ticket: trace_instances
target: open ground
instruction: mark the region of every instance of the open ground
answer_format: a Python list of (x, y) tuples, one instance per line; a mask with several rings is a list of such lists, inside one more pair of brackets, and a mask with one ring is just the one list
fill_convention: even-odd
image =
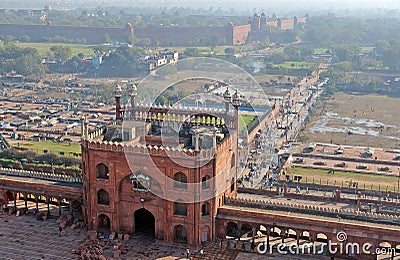
[(305, 136), (308, 142), (318, 142), (360, 146), (390, 148), (398, 148), (399, 144), (399, 135), (400, 119), (397, 113), (400, 109), (400, 104), (399, 99), (380, 95), (364, 95), (341, 93), (336, 93), (333, 97), (324, 103), (307, 125), (306, 129), (300, 134)]

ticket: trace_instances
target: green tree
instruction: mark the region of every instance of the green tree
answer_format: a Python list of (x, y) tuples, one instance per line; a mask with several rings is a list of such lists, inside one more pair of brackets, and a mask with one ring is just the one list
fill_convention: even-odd
[(188, 48), (186, 48), (183, 52), (184, 55), (190, 57), (196, 57), (200, 56), (200, 52), (198, 48), (192, 47)]
[(109, 34), (105, 34), (103, 37), (103, 42), (106, 43), (111, 43), (112, 41), (112, 40)]
[(72, 52), (73, 54), (71, 47), (67, 46), (57, 45), (55, 45), (51, 47), (50, 50), (52, 52), (55, 59), (62, 64), (64, 64), (68, 59), (72, 57)]

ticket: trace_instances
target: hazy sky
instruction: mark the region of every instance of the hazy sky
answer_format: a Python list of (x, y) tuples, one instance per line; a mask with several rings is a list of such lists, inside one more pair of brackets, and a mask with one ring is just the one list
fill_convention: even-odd
[(254, 7), (257, 8), (274, 8), (278, 7), (283, 8), (304, 7), (328, 8), (339, 8), (343, 9), (350, 8), (385, 8), (394, 9), (400, 7), (400, 0), (302, 0), (304, 1), (296, 0), (220, 0), (156, 0), (110, 0), (106, 2), (135, 4), (140, 2), (141, 4), (146, 3), (152, 6), (157, 5), (162, 5), (166, 6), (171, 5), (177, 5), (181, 4), (187, 6), (211, 6), (216, 7), (220, 6), (224, 8), (229, 8), (229, 6), (240, 7), (247, 9)]
[(299, 15), (307, 13), (328, 12), (332, 11), (336, 14), (347, 12), (348, 13), (357, 14), (358, 10), (369, 10), (369, 12), (380, 12), (380, 10), (387, 10), (400, 9), (400, 0), (301, 0), (208, 0), (17, 0), (0, 0), (0, 8), (14, 8), (18, 9), (25, 8), (43, 8), (45, 4), (55, 8), (69, 9), (82, 8), (95, 8), (100, 6), (129, 7), (150, 7), (159, 8), (182, 7), (209, 9), (217, 10), (219, 8), (224, 10), (228, 10), (232, 8), (243, 13), (248, 13), (264, 11), (268, 15), (275, 12), (281, 14), (295, 14)]

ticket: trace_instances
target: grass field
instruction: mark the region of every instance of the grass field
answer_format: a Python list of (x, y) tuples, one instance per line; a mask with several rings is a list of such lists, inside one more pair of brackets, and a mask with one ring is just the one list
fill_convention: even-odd
[(253, 120), (256, 116), (252, 115), (246, 115), (242, 114), (240, 115), (241, 119), (239, 119), (239, 131), (241, 132), (244, 128), (249, 126), (249, 125)]
[(45, 149), (49, 152), (47, 153), (52, 153), (60, 156), (60, 152), (64, 152), (64, 155), (70, 157), (75, 157), (74, 154), (75, 153), (81, 154), (81, 148), (80, 144), (73, 143), (69, 144), (64, 142), (42, 141), (21, 141), (19, 142), (14, 144), (13, 146), (18, 147), (19, 143), (19, 147), (26, 148), (34, 152), (39, 154), (43, 154)]
[(367, 174), (352, 172), (347, 172), (337, 171), (333, 174), (329, 174), (327, 170), (296, 167), (288, 169), (288, 174), (302, 176), (301, 182), (306, 183), (311, 183), (335, 185), (341, 186), (348, 187), (350, 180), (354, 183), (354, 182), (358, 182), (358, 188), (363, 189), (369, 189), (386, 191), (386, 189), (389, 191), (397, 191), (398, 189), (397, 184), (398, 186), (399, 177), (395, 176), (372, 174)]
[(54, 43), (16, 43), (17, 45), (18, 46), (23, 48), (28, 47), (37, 49), (40, 55), (45, 55), (49, 52), (51, 47), (57, 45), (65, 46), (69, 46), (72, 49), (73, 55), (78, 55), (76, 54), (82, 53), (87, 56), (92, 55), (93, 55), (93, 48), (97, 46), (95, 45), (75, 44)]
[(309, 62), (303, 62), (291, 61), (287, 61), (281, 64), (274, 64), (273, 67), (276, 68), (294, 69), (315, 69), (318, 65), (317, 63)]

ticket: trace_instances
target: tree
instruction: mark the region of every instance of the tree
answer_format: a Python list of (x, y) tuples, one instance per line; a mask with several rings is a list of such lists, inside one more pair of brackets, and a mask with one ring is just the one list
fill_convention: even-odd
[(235, 53), (235, 50), (231, 47), (229, 47), (225, 49), (224, 52), (226, 54), (227, 54), (231, 55)]
[(111, 43), (112, 41), (112, 40), (109, 34), (105, 34), (103, 37), (103, 42), (106, 43)]
[(386, 40), (380, 40), (375, 43), (375, 51), (377, 55), (382, 55), (390, 46), (389, 42)]
[(208, 47), (210, 47), (212, 52), (213, 52), (215, 48), (218, 44), (219, 43), (219, 39), (218, 35), (214, 34), (213, 34), (209, 36), (208, 36), (206, 40)]
[(10, 43), (14, 41), (14, 37), (9, 35), (7, 35), (4, 39), (4, 40), (6, 43)]
[(383, 62), (383, 65), (388, 67), (392, 70), (399, 70), (400, 68), (400, 50), (395, 48), (392, 48), (388, 50), (383, 52), (382, 58)]
[(72, 52), (73, 54), (71, 47), (67, 46), (57, 45), (55, 45), (51, 47), (50, 50), (52, 52), (55, 59), (62, 64), (64, 64), (68, 59), (72, 57)]
[(200, 50), (199, 52), (198, 48), (192, 47), (188, 48), (186, 48), (183, 53), (186, 56), (191, 57), (195, 57), (200, 56)]

